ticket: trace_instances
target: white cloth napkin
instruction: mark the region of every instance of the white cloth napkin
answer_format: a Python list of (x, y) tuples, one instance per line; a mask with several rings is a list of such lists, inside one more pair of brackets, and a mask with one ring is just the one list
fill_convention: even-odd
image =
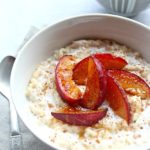
[[(9, 117), (9, 104), (7, 100), (1, 95), (0, 96), (0, 150), (10, 150), (9, 141), (10, 134)], [(19, 117), (19, 123), (21, 132), (23, 139), (23, 144), (24, 150), (52, 150), (52, 149), (39, 140), (27, 129)], [(26, 35), (21, 45), (19, 46), (18, 51), (39, 29), (35, 27), (31, 27), (29, 31)]]

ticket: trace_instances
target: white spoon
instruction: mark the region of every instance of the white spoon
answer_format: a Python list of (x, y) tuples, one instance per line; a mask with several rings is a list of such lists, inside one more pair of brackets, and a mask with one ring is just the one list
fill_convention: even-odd
[(9, 100), (10, 112), (10, 120), (11, 126), (10, 143), (10, 149), (13, 150), (23, 150), (22, 137), (19, 130), (18, 119), (16, 111), (14, 107), (14, 105), (11, 98), (10, 87), (10, 78), (11, 72), (15, 59), (15, 58), (11, 56), (8, 56), (6, 57), (1, 61), (0, 66), (0, 92), (3, 96)]

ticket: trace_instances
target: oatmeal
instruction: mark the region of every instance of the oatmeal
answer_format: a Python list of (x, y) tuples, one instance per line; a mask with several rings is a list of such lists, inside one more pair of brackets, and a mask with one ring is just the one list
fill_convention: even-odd
[[(119, 44), (113, 41), (105, 40), (78, 40), (80, 41), (75, 41), (66, 47), (59, 50), (56, 50), (52, 56), (39, 64), (33, 73), (26, 90), (26, 95), (29, 101), (29, 106), (30, 110), (37, 120), (41, 123), (50, 128), (54, 130), (54, 134), (49, 136), (49, 140), (55, 143), (61, 147), (68, 150), (74, 150), (78, 149), (83, 150), (108, 149), (111, 150), (132, 148), (133, 145), (139, 147), (148, 143), (150, 138), (150, 99), (136, 95), (132, 95), (126, 94), (131, 108), (131, 121), (129, 125), (126, 122), (126, 121), (115, 114), (106, 101), (102, 105), (102, 107), (107, 107), (108, 109), (107, 114), (104, 118), (94, 125), (89, 127), (77, 126), (67, 124), (54, 118), (50, 113), (57, 111), (66, 106), (66, 104), (61, 98), (58, 93), (56, 89), (55, 78), (55, 69), (60, 57), (67, 55), (72, 55), (77, 57), (77, 62), (88, 56), (92, 54), (99, 53), (109, 53), (123, 58), (129, 63), (123, 69), (130, 72), (134, 73), (144, 79), (149, 86), (150, 84), (150, 64), (143, 60), (139, 53), (132, 50), (124, 45)], [(127, 92), (136, 93), (133, 88), (126, 89)]]

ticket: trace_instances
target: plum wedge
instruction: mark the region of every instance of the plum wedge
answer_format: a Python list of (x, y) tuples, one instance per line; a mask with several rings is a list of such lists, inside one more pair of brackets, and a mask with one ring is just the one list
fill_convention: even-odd
[(127, 61), (124, 59), (123, 58), (112, 55), (113, 54), (104, 53), (102, 54), (98, 53), (94, 55), (100, 62), (101, 60), (101, 62), (104, 66), (106, 69), (120, 69), (124, 68), (127, 64)]
[(109, 70), (108, 73), (112, 76), (118, 81), (121, 86), (127, 93), (140, 96), (142, 98), (149, 98), (150, 96), (150, 88), (146, 82), (141, 78), (135, 74), (129, 72), (124, 70)]
[(113, 76), (111, 76), (111, 73), (110, 75), (108, 71), (107, 84), (107, 91), (106, 98), (110, 106), (114, 111), (117, 115), (126, 120), (129, 125), (130, 121), (131, 115), (130, 112), (130, 107), (128, 101), (127, 96), (124, 90)]
[(100, 120), (105, 117), (107, 112), (107, 108), (102, 108), (96, 111), (69, 111), (53, 112), (51, 113), (54, 118), (55, 116), (55, 118), (71, 125), (86, 126), (90, 126), (95, 124)]
[[(99, 60), (101, 62), (105, 69), (122, 69), (126, 64), (127, 66), (127, 63), (123, 58), (114, 56), (110, 54), (104, 53), (99, 53), (92, 55)], [(85, 84), (87, 79), (87, 75), (88, 71), (87, 72), (88, 64), (88, 60), (90, 57), (91, 56), (87, 57), (82, 60), (78, 63), (76, 64), (73, 70), (73, 79), (74, 79), (76, 83), (81, 85)]]
[(81, 98), (80, 105), (83, 107), (90, 109), (95, 109), (99, 107), (103, 102), (105, 97), (107, 84), (107, 78), (104, 67), (103, 66), (98, 59), (93, 56), (90, 56), (88, 60), (88, 67), (87, 72), (88, 70), (87, 76), (86, 89), (82, 99)]
[(89, 59), (91, 57), (87, 57), (83, 59), (78, 63), (76, 64), (73, 70), (73, 79), (75, 82), (76, 83), (80, 85), (85, 85), (87, 80), (88, 69), (88, 65)]
[(58, 64), (57, 64), (55, 72), (55, 77), (57, 90), (60, 95), (64, 101), (71, 105), (76, 105), (81, 98), (82, 97), (82, 93), (78, 87), (72, 79), (72, 75), (74, 66), (76, 61), (76, 58), (74, 56), (68, 55), (64, 55), (66, 56), (61, 57)]

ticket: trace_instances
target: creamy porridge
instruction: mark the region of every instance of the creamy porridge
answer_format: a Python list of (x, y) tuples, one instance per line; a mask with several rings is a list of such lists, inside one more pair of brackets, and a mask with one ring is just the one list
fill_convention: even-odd
[(84, 58), (91, 54), (98, 53), (110, 53), (116, 56), (119, 56), (125, 59), (129, 64), (123, 69), (134, 73), (141, 77), (145, 80), (148, 85), (150, 85), (150, 64), (143, 60), (139, 53), (133, 51), (129, 48), (123, 45), (117, 43), (113, 41), (105, 40), (78, 40), (80, 41), (75, 41), (66, 47), (59, 50), (56, 50), (52, 56), (39, 64), (33, 73), (26, 90), (26, 95), (29, 101), (29, 106), (30, 110), (40, 123), (44, 124), (50, 128), (54, 129), (55, 133), (49, 137), (50, 141), (55, 143), (61, 147), (68, 150), (84, 150), (107, 149), (112, 150), (121, 149), (125, 149), (129, 146), (137, 145), (137, 147), (144, 145), (149, 142), (150, 136), (150, 99), (141, 99), (141, 97), (134, 95), (127, 95), (131, 109), (131, 123), (128, 125), (125, 120), (116, 115), (108, 105), (106, 101), (101, 105), (104, 107), (108, 107), (108, 111), (106, 116), (96, 124), (90, 127), (77, 126), (69, 125), (58, 120), (54, 118), (51, 114), (51, 112), (54, 112), (67, 105), (62, 100), (59, 95), (56, 89), (55, 80), (55, 68), (57, 64), (60, 57), (67, 54), (72, 55), (77, 57), (79, 61)]

